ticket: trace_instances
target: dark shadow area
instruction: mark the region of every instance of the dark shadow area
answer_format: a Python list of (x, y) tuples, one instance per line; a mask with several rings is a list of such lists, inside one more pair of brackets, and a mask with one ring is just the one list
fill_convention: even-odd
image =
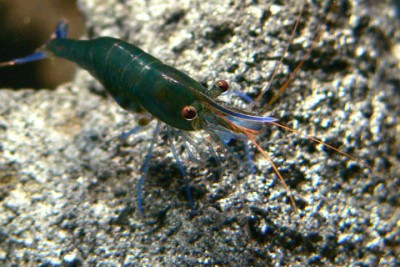
[[(7, 61), (16, 58), (25, 56), (33, 52), (45, 42), (54, 30), (57, 23), (61, 18), (66, 18), (70, 25), (70, 36), (73, 38), (78, 38), (84, 33), (84, 20), (77, 7), (76, 1), (54, 0), (33, 0), (29, 1), (21, 0), (6, 0), (0, 2), (0, 62)], [(9, 67), (0, 68), (0, 88), (10, 88), (19, 89), (21, 88), (52, 89), (60, 84), (71, 80), (77, 67), (73, 64), (62, 59), (47, 59), (42, 61)]]

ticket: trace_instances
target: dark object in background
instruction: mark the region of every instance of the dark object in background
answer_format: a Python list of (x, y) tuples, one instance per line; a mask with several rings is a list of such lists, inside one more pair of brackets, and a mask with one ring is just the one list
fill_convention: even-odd
[[(31, 53), (46, 41), (50, 36), (60, 18), (66, 18), (69, 22), (71, 26), (71, 37), (78, 38), (83, 34), (84, 26), (84, 21), (77, 7), (76, 1), (54, 0), (32, 0), (28, 2), (24, 0), (7, 0), (5, 1), (0, 1), (0, 62), (14, 58), (24, 56)], [(53, 59), (11, 67), (0, 68), (0, 88), (10, 88), (19, 89), (21, 88), (52, 89), (60, 84), (71, 80), (74, 74), (76, 69), (75, 65), (63, 60), (57, 59)]]

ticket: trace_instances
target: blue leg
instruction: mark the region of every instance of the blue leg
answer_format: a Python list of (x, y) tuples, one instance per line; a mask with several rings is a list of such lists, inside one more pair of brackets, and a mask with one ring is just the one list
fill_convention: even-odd
[(253, 179), (254, 179), (255, 175), (255, 169), (253, 161), (250, 154), (250, 150), (247, 138), (244, 139), (246, 140), (243, 140), (245, 148), (245, 151), (248, 163), (249, 163), (250, 171), (251, 174)]
[(56, 38), (62, 38), (60, 39), (67, 38), (68, 34), (68, 24), (66, 19), (61, 19), (58, 23), (56, 29), (55, 34), (56, 32)]
[(145, 179), (147, 176), (149, 170), (151, 157), (152, 155), (153, 150), (159, 131), (159, 123), (158, 121), (154, 131), (150, 146), (149, 147), (144, 166), (143, 174), (140, 179), (139, 181), (138, 188), (138, 207), (140, 214), (144, 214), (143, 203), (143, 187)]
[(195, 211), (195, 207), (193, 197), (191, 193), (189, 181), (186, 174), (184, 167), (180, 160), (175, 148), (174, 143), (173, 145), (173, 140), (172, 136), (171, 129), (172, 128), (168, 127), (168, 132), (170, 143), (171, 150), (181, 172), (184, 178), (186, 191), (189, 201), (189, 203), (192, 209)]
[(120, 137), (123, 141), (126, 141), (130, 136), (135, 134), (144, 129), (146, 127), (144, 126), (140, 126), (141, 125), (134, 127), (134, 128), (127, 132), (123, 132)]

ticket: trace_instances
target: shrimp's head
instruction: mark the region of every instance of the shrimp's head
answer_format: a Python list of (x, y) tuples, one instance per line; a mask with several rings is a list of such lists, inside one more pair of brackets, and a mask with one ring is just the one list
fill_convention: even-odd
[(216, 94), (214, 90), (207, 94), (198, 91), (196, 99), (191, 105), (184, 106), (181, 111), (182, 118), (191, 123), (191, 127), (195, 130), (203, 129), (207, 131), (216, 132), (232, 133), (234, 135), (239, 134), (252, 135), (256, 135), (263, 129), (265, 124), (277, 121), (277, 119), (272, 117), (264, 117), (258, 116), (242, 111), (235, 110), (223, 106), (211, 98), (216, 98), (216, 97), (227, 90), (228, 86), (225, 81), (220, 81), (216, 83), (219, 90)]

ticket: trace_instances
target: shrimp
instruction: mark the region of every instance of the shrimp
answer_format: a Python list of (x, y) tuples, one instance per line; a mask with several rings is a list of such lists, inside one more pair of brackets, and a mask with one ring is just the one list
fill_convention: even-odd
[[(61, 57), (75, 63), (92, 74), (96, 79), (100, 81), (112, 98), (124, 109), (134, 113), (139, 113), (141, 118), (147, 118), (139, 120), (139, 128), (135, 128), (132, 133), (148, 125), (152, 119), (156, 118), (157, 122), (144, 164), (144, 171), (138, 185), (138, 209), (143, 215), (143, 184), (148, 173), (152, 154), (156, 139), (160, 131), (160, 122), (165, 124), (170, 138), (171, 151), (185, 180), (188, 198), (191, 206), (195, 207), (193, 198), (190, 191), (186, 172), (173, 143), (172, 134), (178, 134), (185, 142), (189, 155), (192, 148), (198, 147), (192, 139), (188, 137), (190, 132), (205, 131), (209, 134), (210, 138), (206, 140), (211, 154), (219, 156), (213, 147), (225, 154), (231, 153), (227, 144), (230, 140), (235, 139), (243, 141), (247, 149), (247, 141), (251, 142), (270, 164), (288, 192), (291, 204), (297, 211), (297, 206), (288, 186), (278, 168), (263, 148), (258, 144), (256, 139), (263, 131), (266, 124), (271, 124), (299, 134), (302, 134), (279, 123), (277, 118), (268, 116), (260, 116), (245, 111), (241, 111), (226, 107), (216, 101), (218, 97), (229, 89), (228, 83), (222, 80), (215, 82), (213, 86), (208, 89), (184, 73), (166, 64), (135, 46), (119, 39), (108, 37), (102, 37), (90, 40), (78, 40), (68, 39), (68, 23), (62, 19), (58, 24), (52, 38), (33, 54), (6, 62), (0, 63), (0, 67), (16, 65), (44, 59), (53, 56)], [(354, 157), (313, 137), (307, 136), (313, 141), (325, 145), (343, 155), (353, 159)], [(292, 77), (292, 75), (271, 102), (275, 101), (285, 90)], [(251, 158), (246, 148), (251, 172), (254, 173)], [(257, 105), (262, 97), (262, 93), (251, 106)], [(294, 71), (297, 72), (304, 60), (304, 58)], [(293, 31), (297, 29), (298, 21)]]

